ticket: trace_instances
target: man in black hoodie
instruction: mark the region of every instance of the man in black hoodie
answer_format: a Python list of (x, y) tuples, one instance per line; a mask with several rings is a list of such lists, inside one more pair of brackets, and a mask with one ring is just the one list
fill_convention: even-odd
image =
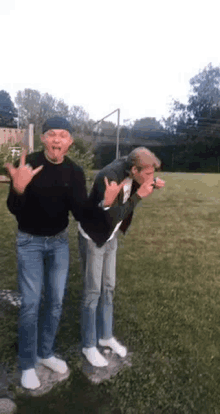
[[(100, 241), (93, 229), (99, 234), (99, 228), (111, 226), (111, 222), (117, 220), (117, 209), (112, 209), (112, 216), (108, 215), (101, 207), (95, 208), (90, 208), (86, 187), (85, 177), (82, 168), (75, 164), (66, 154), (73, 143), (72, 128), (66, 119), (59, 117), (55, 117), (47, 120), (44, 124), (42, 130), (41, 140), (44, 145), (44, 151), (32, 153), (26, 156), (25, 152), (21, 155), (20, 163), (15, 166), (7, 163), (5, 166), (11, 178), (11, 182), (7, 205), (11, 213), (15, 215), (18, 223), (18, 232), (16, 241), (18, 270), (18, 284), (22, 299), (18, 324), (18, 352), (20, 367), (22, 371), (21, 380), (22, 386), (29, 389), (36, 389), (41, 385), (35, 370), (35, 365), (38, 361), (56, 372), (65, 373), (68, 368), (66, 362), (54, 357), (54, 342), (62, 310), (62, 303), (68, 275), (69, 263), (68, 222), (68, 215), (70, 210), (77, 221), (84, 221), (86, 226), (91, 223), (88, 231), (99, 244)], [(44, 314), (40, 316), (41, 294), (43, 284), (45, 289), (45, 295)], [(117, 192), (120, 187), (108, 189), (107, 193)]]

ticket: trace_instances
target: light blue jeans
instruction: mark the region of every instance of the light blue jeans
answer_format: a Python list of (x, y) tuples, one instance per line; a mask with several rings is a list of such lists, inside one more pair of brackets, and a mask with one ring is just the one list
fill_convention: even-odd
[(107, 242), (99, 249), (94, 242), (83, 237), (79, 231), (79, 249), (81, 265), (81, 269), (84, 279), (84, 286), (82, 302), (81, 328), (82, 342), (82, 346), (89, 348), (97, 345), (99, 339), (110, 339), (113, 335), (113, 296), (115, 287), (116, 271), (117, 234), (113, 238), (113, 239)]
[[(18, 232), (16, 241), (18, 270), (18, 285), (21, 296), (21, 305), (18, 322), (18, 355), (21, 370), (32, 369), (35, 365), (37, 355), (42, 358), (50, 358), (54, 353), (54, 341), (61, 315), (63, 298), (68, 276), (69, 268), (69, 253), (68, 232), (65, 230), (55, 236), (48, 237), (40, 236), (35, 236), (19, 231)], [(44, 307), (42, 313), (41, 308), (42, 289), (44, 285)]]

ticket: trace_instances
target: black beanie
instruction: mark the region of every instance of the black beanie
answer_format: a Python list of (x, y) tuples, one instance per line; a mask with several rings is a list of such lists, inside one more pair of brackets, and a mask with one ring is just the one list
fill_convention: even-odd
[(46, 120), (42, 127), (42, 131), (43, 135), (46, 131), (53, 129), (61, 129), (69, 131), (70, 134), (72, 134), (74, 130), (74, 129), (66, 119), (62, 117), (56, 116), (57, 117), (50, 118)]

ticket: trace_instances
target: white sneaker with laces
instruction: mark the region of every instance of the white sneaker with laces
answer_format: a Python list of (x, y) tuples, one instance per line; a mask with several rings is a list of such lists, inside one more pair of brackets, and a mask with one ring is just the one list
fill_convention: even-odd
[(99, 339), (99, 345), (103, 347), (108, 347), (110, 348), (121, 357), (124, 358), (127, 354), (127, 348), (123, 346), (113, 337), (111, 338), (106, 340), (104, 339)]
[(32, 369), (24, 370), (22, 371), (21, 380), (21, 384), (24, 388), (34, 390), (40, 387), (41, 385), (41, 384), (37, 376), (36, 372), (34, 368), (30, 368)]
[(54, 356), (51, 357), (47, 359), (39, 358), (38, 356), (37, 361), (38, 363), (43, 365), (49, 368), (53, 371), (62, 374), (66, 373), (68, 369), (68, 367), (65, 361), (62, 360), (57, 358)]
[(108, 362), (102, 355), (98, 350), (96, 347), (92, 347), (88, 348), (82, 348), (82, 352), (90, 363), (92, 365), (96, 367), (103, 367), (108, 365)]

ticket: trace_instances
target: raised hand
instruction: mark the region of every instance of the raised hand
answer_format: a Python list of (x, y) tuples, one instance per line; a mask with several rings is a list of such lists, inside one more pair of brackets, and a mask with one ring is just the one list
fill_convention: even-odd
[(153, 192), (155, 183), (154, 182), (153, 180), (148, 180), (141, 184), (141, 185), (137, 191), (137, 194), (142, 198), (144, 198), (148, 196)]
[(156, 181), (154, 185), (154, 188), (157, 189), (163, 188), (165, 185), (165, 181), (160, 179), (160, 177), (159, 179), (157, 176)]
[(12, 180), (14, 190), (19, 194), (23, 194), (27, 186), (32, 180), (35, 175), (39, 173), (38, 172), (42, 170), (43, 166), (43, 165), (40, 166), (33, 170), (33, 169), (29, 164), (25, 164), (26, 160), (27, 150), (24, 150), (21, 155), (20, 162), (18, 168), (15, 168), (12, 164), (8, 163), (7, 162), (4, 166), (7, 170)]
[(157, 177), (156, 180), (156, 182), (151, 180), (148, 180), (143, 183), (139, 188), (137, 192), (137, 193), (140, 197), (144, 198), (151, 194), (152, 193), (154, 188), (157, 189), (159, 189), (165, 186), (165, 181), (164, 181)]
[(106, 188), (105, 190), (104, 197), (104, 207), (110, 207), (113, 203), (124, 185), (125, 185), (126, 181), (126, 179), (123, 180), (119, 185), (114, 181), (109, 182), (107, 177), (104, 177), (104, 180)]

